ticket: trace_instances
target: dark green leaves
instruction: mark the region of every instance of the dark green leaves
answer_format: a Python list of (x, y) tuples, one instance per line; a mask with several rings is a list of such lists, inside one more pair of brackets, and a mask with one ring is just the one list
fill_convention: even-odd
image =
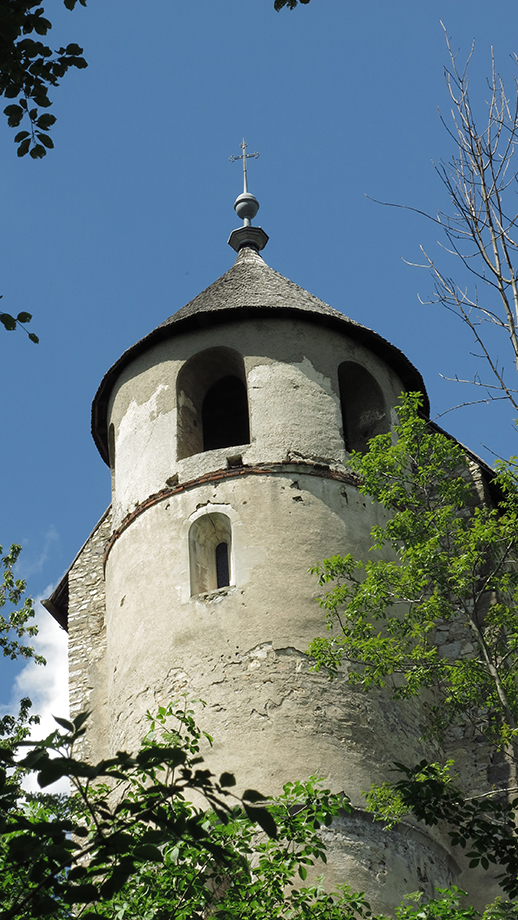
[(11, 127), (16, 127), (19, 125), (24, 114), (23, 108), (20, 105), (12, 104), (7, 106), (4, 110), (4, 112), (7, 116), (8, 124)]
[[(14, 331), (19, 324), (23, 329), (26, 323), (30, 322), (32, 318), (31, 314), (25, 311), (22, 311), (15, 317), (7, 313), (0, 313), (0, 323), (2, 323), (5, 329), (9, 331)], [(27, 333), (30, 340), (35, 343), (39, 342), (38, 336), (25, 330)], [(21, 146), (26, 143), (28, 151), (30, 140), (24, 140)]]
[[(56, 720), (62, 729), (35, 745), (18, 733), (7, 746), (0, 745), (0, 760), (37, 772), (40, 784), (67, 775), (80, 795), (59, 803), (52, 796), (24, 798), (22, 790), (4, 770), (0, 770), (0, 900), (0, 920), (12, 920), (47, 915), (54, 920), (66, 920), (72, 914), (93, 918), (158, 917), (212, 916), (213, 893), (217, 891), (217, 912), (223, 918), (240, 920), (245, 901), (249, 920), (272, 918), (344, 920), (339, 895), (335, 914), (329, 914), (330, 896), (316, 886), (301, 890), (295, 884), (318, 859), (325, 861), (325, 850), (317, 831), (322, 824), (328, 824), (344, 805), (342, 797), (333, 796), (313, 777), (306, 783), (287, 784), (281, 797), (266, 806), (263, 794), (247, 789), (245, 802), (225, 791), (236, 783), (232, 774), (224, 773), (217, 784), (209, 770), (200, 768), (199, 742), (205, 735), (196, 724), (191, 710), (177, 706), (161, 707), (140, 752), (134, 757), (122, 752), (94, 766), (73, 757), (73, 746), (84, 730), (86, 715)], [(188, 804), (194, 793), (212, 806), (211, 812)], [(354, 895), (361, 917), (363, 909), (361, 896)], [(110, 785), (99, 784), (99, 777), (109, 778)]]
[(279, 11), (286, 6), (291, 10), (297, 6), (297, 2), (304, 4), (308, 4), (311, 0), (274, 0), (274, 10)]
[(516, 820), (517, 800), (507, 802), (496, 792), (491, 796), (467, 798), (454, 786), (447, 768), (423, 760), (413, 768), (409, 768), (400, 763), (395, 764), (396, 770), (405, 777), (391, 785), (407, 812), (411, 811), (418, 819), (429, 825), (436, 825), (440, 820), (447, 823), (452, 844), (465, 849), (470, 848), (466, 854), (471, 869), (480, 866), (486, 870), (492, 865), (497, 867), (497, 877), (503, 889), (509, 897), (514, 898), (518, 895), (518, 838)]
[[(15, 139), (18, 157), (22, 157), (29, 153), (33, 159), (42, 159), (53, 145), (48, 133), (56, 117), (39, 112), (51, 105), (49, 90), (57, 85), (71, 67), (82, 69), (88, 65), (82, 56), (82, 48), (73, 41), (55, 51), (38, 39), (51, 31), (52, 23), (43, 16), (44, 8), (32, 0), (17, 0), (13, 2), (2, 0), (0, 7), (2, 40), (0, 44), (0, 96), (17, 101), (6, 106), (4, 110), (10, 127), (18, 127), (23, 121), (28, 133), (21, 137), (19, 132)], [(78, 0), (67, 0), (65, 7), (73, 9)], [(79, 0), (82, 6), (86, 5), (86, 0)]]
[(15, 331), (17, 323), (16, 319), (9, 314), (3, 312), (0, 316), (0, 321), (8, 331)]

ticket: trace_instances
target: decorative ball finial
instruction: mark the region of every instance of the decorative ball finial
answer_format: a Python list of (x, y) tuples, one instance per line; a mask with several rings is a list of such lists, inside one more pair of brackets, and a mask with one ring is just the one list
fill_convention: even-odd
[(237, 252), (244, 246), (250, 246), (258, 251), (264, 248), (268, 240), (267, 234), (259, 227), (252, 227), (251, 222), (259, 210), (259, 203), (255, 196), (248, 191), (246, 159), (251, 158), (257, 158), (261, 155), (257, 152), (246, 154), (247, 145), (243, 137), (241, 148), (243, 154), (229, 157), (231, 162), (241, 159), (243, 164), (243, 193), (238, 196), (234, 204), (234, 208), (239, 218), (243, 220), (243, 227), (233, 231), (228, 242)]

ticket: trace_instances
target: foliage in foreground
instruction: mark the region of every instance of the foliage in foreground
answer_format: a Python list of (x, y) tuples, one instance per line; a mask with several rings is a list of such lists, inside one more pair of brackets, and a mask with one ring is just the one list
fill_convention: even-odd
[[(352, 454), (351, 466), (361, 479), (361, 491), (391, 513), (385, 525), (372, 529), (373, 547), (366, 563), (348, 556), (333, 556), (315, 568), (320, 584), (326, 587), (321, 603), (326, 612), (327, 634), (313, 641), (310, 651), (318, 664), (336, 673), (343, 663), (349, 666), (349, 679), (364, 688), (389, 686), (397, 697), (411, 697), (426, 689), (433, 689), (435, 702), (430, 708), (432, 728), (440, 734), (454, 723), (471, 724), (494, 748), (516, 753), (518, 730), (518, 493), (515, 464), (503, 465), (493, 483), (499, 494), (497, 508), (481, 498), (484, 485), (470, 469), (465, 452), (458, 444), (436, 429), (421, 416), (418, 393), (402, 397), (394, 444), (390, 433), (372, 438), (367, 454)], [(387, 549), (393, 560), (387, 562)]]
[[(190, 918), (194, 915), (265, 917), (362, 916), (369, 910), (362, 896), (345, 891), (330, 897), (317, 885), (297, 887), (317, 860), (325, 861), (325, 848), (317, 831), (340, 812), (351, 810), (347, 798), (322, 789), (315, 780), (285, 785), (283, 795), (268, 806), (262, 794), (250, 789), (237, 798), (231, 792), (236, 780), (228, 773), (217, 779), (204, 766), (199, 751), (203, 736), (189, 710), (171, 707), (161, 708), (140, 751), (133, 757), (123, 752), (94, 766), (73, 757), (73, 748), (84, 732), (84, 714), (71, 723), (58, 719), (62, 728), (38, 744), (23, 739), (0, 744), (1, 781), (0, 792), (0, 920), (27, 920), (36, 916), (71, 917), (167, 917)], [(20, 786), (20, 770), (35, 773), (42, 789), (63, 776), (70, 778), (74, 795), (65, 800), (24, 794)], [(201, 804), (195, 806), (187, 800), (196, 794)]]
[[(29, 153), (33, 159), (41, 159), (55, 146), (49, 133), (56, 120), (55, 116), (41, 110), (52, 106), (49, 91), (57, 87), (60, 81), (71, 68), (83, 69), (87, 67), (82, 48), (73, 41), (54, 50), (40, 39), (47, 37), (52, 28), (52, 22), (46, 17), (44, 7), (39, 0), (0, 0), (0, 95), (11, 101), (3, 110), (9, 126), (14, 128), (23, 127), (14, 137), (18, 156), (22, 157)], [(296, 8), (297, 0), (274, 0), (274, 9), (279, 10), (286, 6), (290, 9)], [(67, 10), (73, 10), (77, 5), (86, 6), (86, 0), (62, 0)], [(311, 0), (300, 0), (300, 4), (307, 4)]]
[(453, 845), (465, 849), (471, 868), (497, 866), (502, 889), (512, 897), (518, 896), (518, 852), (516, 780), (518, 744), (518, 487), (515, 461), (501, 466), (493, 481), (492, 502), (477, 469), (471, 466), (462, 448), (421, 416), (418, 393), (402, 397), (395, 442), (389, 433), (370, 440), (368, 453), (352, 455), (351, 466), (361, 479), (361, 491), (388, 511), (387, 523), (372, 530), (373, 546), (366, 563), (350, 555), (326, 560), (314, 569), (326, 590), (321, 601), (326, 613), (328, 634), (313, 641), (311, 651), (317, 663), (335, 673), (345, 664), (350, 680), (362, 688), (387, 687), (396, 697), (407, 698), (431, 690), (422, 708), (430, 715), (430, 729), (442, 738), (452, 725), (471, 726), (475, 737), (483, 735), (492, 749), (502, 751), (509, 767), (510, 786), (470, 798), (454, 786), (447, 766), (421, 762), (412, 768), (396, 763), (401, 779), (372, 789), (367, 799), (377, 818), (393, 823), (409, 812), (428, 825), (446, 822)]
[(430, 826), (435, 826), (441, 821), (446, 823), (452, 846), (459, 846), (466, 851), (470, 868), (474, 869), (480, 866), (486, 870), (491, 867), (503, 890), (510, 898), (518, 897), (518, 798), (507, 799), (497, 792), (477, 797), (468, 797), (456, 788), (449, 770), (452, 765), (451, 761), (444, 767), (438, 764), (430, 764), (423, 760), (411, 769), (400, 763), (395, 763), (395, 768), (403, 778), (395, 782), (372, 787), (368, 797), (370, 808), (377, 818), (393, 825), (405, 814), (411, 813), (419, 820)]
[[(7, 313), (0, 313), (0, 322), (7, 331), (14, 331), (19, 326), (24, 329), (27, 334), (29, 339), (37, 345), (39, 342), (39, 337), (34, 333), (29, 333), (25, 327), (32, 319), (32, 314), (24, 311), (18, 313), (16, 317)], [(1, 300), (3, 295), (0, 295)]]
[[(41, 110), (50, 107), (49, 90), (58, 86), (60, 80), (70, 68), (84, 68), (88, 65), (82, 56), (82, 49), (74, 42), (55, 51), (39, 39), (46, 37), (52, 28), (52, 23), (44, 15), (44, 6), (34, 0), (0, 0), (0, 96), (12, 101), (3, 109), (10, 127), (17, 128), (23, 123), (24, 129), (15, 135), (18, 156), (25, 156), (28, 152), (33, 159), (41, 159), (54, 145), (49, 132), (56, 120), (55, 116)], [(78, 1), (82, 6), (86, 6), (86, 0), (64, 0), (65, 8), (72, 10)]]
[[(286, 784), (282, 796), (267, 804), (260, 794), (250, 789), (239, 799), (231, 794), (235, 778), (225, 773), (217, 781), (202, 765), (199, 746), (203, 736), (188, 709), (161, 708), (137, 757), (122, 753), (93, 767), (73, 757), (73, 745), (84, 732), (84, 715), (70, 723), (60, 720), (62, 728), (38, 744), (24, 740), (27, 725), (20, 723), (0, 748), (2, 778), (0, 792), (0, 920), (32, 920), (41, 916), (54, 920), (113, 920), (163, 920), (200, 918), (234, 920), (387, 920), (380, 915), (374, 917), (365, 896), (340, 885), (336, 893), (325, 892), (321, 879), (306, 885), (307, 874), (317, 861), (326, 862), (325, 845), (319, 832), (338, 814), (352, 810), (346, 797), (331, 794), (315, 780)], [(464, 904), (465, 893), (455, 888), (438, 892), (435, 900), (423, 904), (421, 892), (407, 895), (396, 912), (397, 920), (480, 920), (481, 914)], [(36, 772), (42, 789), (58, 777), (69, 776), (74, 792), (71, 797), (22, 792), (19, 771)], [(518, 920), (518, 906), (499, 900), (485, 910), (481, 920)], [(190, 804), (187, 797), (194, 792), (202, 797), (209, 810)], [(27, 752), (12, 773), (16, 757), (24, 747)]]
[(0, 583), (0, 645), (3, 655), (13, 660), (20, 656), (24, 658), (33, 658), (39, 663), (44, 663), (44, 659), (40, 656), (36, 655), (33, 648), (22, 641), (25, 636), (33, 637), (37, 632), (37, 627), (30, 622), (34, 617), (34, 611), (32, 598), (24, 596), (26, 585), (25, 581), (15, 578), (14, 569), (22, 548), (14, 543), (7, 554), (2, 556), (3, 549), (0, 545), (0, 570), (2, 579)]
[[(293, 10), (297, 6), (298, 0), (274, 0), (274, 7), (276, 11), (280, 11), (282, 9), (287, 6), (289, 10)], [(300, 4), (308, 4), (311, 0), (300, 0)]]

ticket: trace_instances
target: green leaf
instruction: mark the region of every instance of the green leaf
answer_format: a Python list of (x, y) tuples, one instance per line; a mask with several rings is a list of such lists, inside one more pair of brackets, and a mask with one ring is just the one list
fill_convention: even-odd
[(12, 331), (16, 329), (16, 319), (9, 314), (3, 312), (0, 316), (0, 321), (8, 331)]
[(45, 147), (40, 144), (36, 144), (30, 151), (30, 156), (34, 159), (43, 158), (46, 154)]
[(31, 332), (31, 333), (28, 334), (29, 339), (34, 343), (37, 344), (39, 343), (39, 337), (35, 334)]
[(84, 723), (86, 722), (90, 715), (90, 712), (80, 712), (73, 720), (73, 724), (76, 731), (81, 728)]
[(43, 130), (48, 130), (56, 121), (56, 117), (49, 113), (44, 113), (40, 115), (36, 122), (37, 127)]
[(49, 149), (54, 148), (54, 144), (52, 139), (47, 135), (37, 131), (37, 136), (40, 141), (43, 145)]
[(16, 318), (18, 322), (23, 323), (27, 323), (31, 321), (32, 317), (30, 313), (23, 311), (18, 314)]
[(74, 732), (74, 724), (70, 721), (63, 718), (58, 717), (54, 716), (54, 720), (60, 727), (64, 728), (67, 732), (72, 733)]
[(26, 138), (28, 139), (23, 140), (17, 150), (17, 156), (21, 157), (25, 156), (29, 150), (30, 144), (30, 138)]
[(31, 135), (26, 131), (21, 131), (16, 134), (14, 139), (15, 143), (18, 143)]

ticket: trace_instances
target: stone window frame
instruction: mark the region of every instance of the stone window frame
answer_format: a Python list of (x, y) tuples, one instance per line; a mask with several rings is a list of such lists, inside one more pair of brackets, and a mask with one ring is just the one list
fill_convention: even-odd
[[(232, 533), (232, 523), (228, 515), (218, 510), (207, 509), (193, 520), (189, 528), (188, 537), (190, 593), (191, 597), (214, 593), (219, 590), (232, 586), (233, 582)], [(228, 548), (228, 585), (218, 585), (218, 579), (216, 555), (217, 547), (224, 542)]]

